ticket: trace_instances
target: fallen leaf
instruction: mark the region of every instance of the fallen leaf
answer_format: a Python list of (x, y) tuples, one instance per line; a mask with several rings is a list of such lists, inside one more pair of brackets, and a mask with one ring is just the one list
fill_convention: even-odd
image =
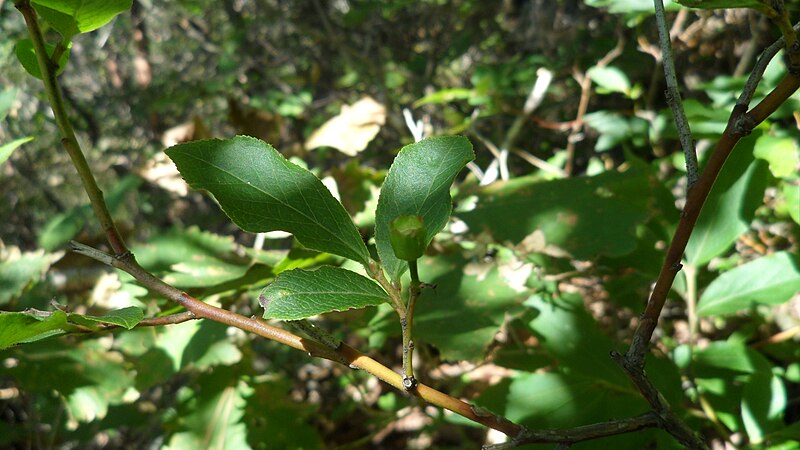
[(305, 144), (305, 149), (310, 150), (325, 146), (332, 147), (349, 156), (354, 156), (365, 149), (369, 142), (375, 137), (386, 120), (386, 107), (370, 97), (364, 97), (354, 104), (342, 106), (340, 114), (327, 121), (310, 136)]

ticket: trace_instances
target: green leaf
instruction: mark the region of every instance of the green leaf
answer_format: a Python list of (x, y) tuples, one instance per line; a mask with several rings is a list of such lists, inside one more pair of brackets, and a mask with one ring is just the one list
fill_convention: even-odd
[(766, 256), (737, 267), (722, 274), (711, 283), (702, 294), (697, 306), (697, 315), (702, 316), (708, 316), (722, 314), (729, 314), (751, 307), (755, 304), (777, 305), (786, 301), (800, 290), (800, 263), (797, 258), (786, 252), (781, 252)]
[(743, 424), (751, 443), (758, 444), (762, 442), (767, 434), (783, 426), (783, 414), (787, 405), (787, 392), (782, 380), (777, 376), (769, 372), (754, 374), (744, 385), (741, 406)]
[[(6, 87), (0, 94), (0, 121), (4, 120), (7, 117), (8, 113), (12, 106), (16, 97), (18, 90), (13, 87)], [(5, 159), (0, 158), (0, 164)], [(0, 154), (2, 154), (1, 150)]]
[(713, 378), (723, 373), (730, 377), (730, 372), (741, 374), (768, 373), (771, 366), (770, 362), (759, 353), (738, 342), (722, 341), (717, 341), (702, 349), (696, 350), (693, 355), (696, 370), (700, 378)]
[(337, 267), (323, 266), (311, 271), (297, 269), (281, 273), (276, 280), (265, 288), (259, 297), (260, 304), (265, 308), (264, 319), (297, 320), (328, 312), (362, 308), (389, 302), (388, 294), (377, 284), (371, 280), (354, 272)]
[(782, 190), (786, 203), (787, 203), (790, 217), (798, 224), (800, 224), (800, 208), (796, 207), (800, 204), (800, 180), (794, 180), (785, 182)]
[[(523, 373), (488, 388), (476, 399), (477, 404), (514, 422), (535, 429), (572, 427), (639, 414), (646, 406), (642, 399), (633, 392), (620, 392), (615, 387), (611, 389), (599, 382), (587, 377), (578, 377), (570, 374), (549, 372), (551, 373)], [(653, 434), (638, 432), (627, 437), (637, 441), (626, 445), (612, 444), (608, 438), (594, 442), (588, 448), (638, 449), (647, 448), (662, 448), (653, 446)]]
[(167, 436), (164, 450), (201, 449), (231, 450), (249, 448), (247, 441), (248, 431), (244, 422), (245, 416), (246, 398), (252, 394), (252, 389), (244, 379), (240, 379), (234, 368), (222, 368), (198, 377), (191, 385), (183, 387), (179, 392), (176, 408), (175, 424), (166, 428), (173, 434)]
[(724, 165), (703, 207), (686, 249), (686, 261), (696, 267), (704, 266), (714, 257), (721, 255), (731, 247), (738, 237), (748, 229), (755, 213), (756, 208), (763, 203), (763, 195), (767, 180), (767, 167), (763, 162), (753, 159), (753, 149), (757, 136), (752, 135), (741, 140)]
[(627, 75), (619, 68), (612, 66), (593, 66), (587, 71), (587, 75), (599, 86), (603, 89), (609, 92), (615, 92), (625, 94), (627, 95), (631, 89), (631, 85)]
[(64, 334), (70, 327), (67, 322), (67, 314), (61, 311), (48, 312), (33, 310), (29, 310), (25, 312), (0, 312), (0, 350), (4, 349), (17, 344), (33, 342), (57, 335)]
[(559, 365), (567, 366), (577, 373), (587, 374), (621, 387), (628, 387), (628, 380), (608, 355), (615, 347), (611, 339), (601, 332), (597, 323), (585, 309), (582, 298), (577, 295), (564, 294), (560, 300), (547, 301), (537, 294), (526, 300), (525, 305), (535, 309), (537, 315), (530, 323), (531, 329), (541, 337), (541, 342), (550, 354), (557, 358)]
[(39, 15), (49, 22), (67, 41), (77, 34), (92, 31), (108, 23), (117, 15), (131, 8), (133, 0), (31, 0), (33, 5)]
[(472, 89), (460, 88), (450, 88), (448, 89), (444, 89), (430, 94), (418, 100), (413, 104), (414, 108), (429, 104), (444, 104), (459, 100), (466, 100), (476, 95)]
[(800, 146), (795, 139), (788, 137), (765, 136), (759, 137), (755, 144), (754, 151), (755, 157), (767, 161), (771, 172), (777, 178), (788, 178), (797, 173), (797, 168), (800, 167)]
[[(54, 216), (47, 222), (38, 238), (39, 245), (46, 250), (50, 251), (55, 250), (69, 241), (82, 230), (88, 218), (92, 217), (92, 208), (90, 204), (84, 204), (70, 209)], [(126, 193), (134, 190), (141, 184), (142, 180), (139, 176), (127, 176), (117, 182), (106, 197), (107, 204), (112, 213), (119, 208)]]
[(109, 323), (123, 327), (129, 330), (136, 326), (143, 318), (144, 316), (142, 309), (137, 307), (128, 307), (117, 310), (110, 311), (102, 316), (71, 314), (69, 316), (70, 322), (77, 318), (90, 322), (103, 323)]
[(60, 255), (47, 254), (43, 251), (31, 252), (20, 252), (18, 248), (12, 247), (5, 251), (5, 254), (1, 253), (2, 259), (0, 262), (0, 305), (3, 305), (22, 294), (25, 289), (30, 285), (39, 281), (50, 266)]
[(517, 244), (539, 230), (544, 234), (545, 244), (561, 248), (577, 259), (592, 259), (601, 254), (609, 256), (619, 256), (632, 252), (636, 247), (636, 227), (650, 216), (653, 191), (647, 167), (637, 162), (624, 172), (607, 172), (594, 176), (545, 181), (533, 176), (521, 177), (486, 187), (478, 192), (478, 202), (473, 210), (456, 213), (469, 227), (472, 233), (490, 232), (496, 241)]
[(27, 136), (29, 137), (20, 138), (7, 143), (0, 146), (0, 164), (6, 161), (11, 155), (14, 150), (23, 144), (32, 141), (34, 138), (31, 136)]
[(174, 146), (166, 151), (188, 183), (194, 188), (207, 190), (214, 196), (228, 216), (242, 229), (252, 232), (262, 232), (278, 230), (290, 232), (306, 247), (343, 256), (364, 264), (369, 262), (369, 253), (359, 233), (348, 214), (321, 181), (308, 171), (288, 161), (270, 145), (252, 137), (238, 136), (232, 139), (195, 141)]
[[(424, 289), (417, 302), (414, 323), (414, 338), (416, 342), (434, 345), (439, 351), (442, 359), (452, 361), (464, 360), (478, 361), (485, 357), (486, 350), (505, 321), (511, 316), (522, 311), (521, 302), (530, 294), (517, 286), (511, 286), (514, 277), (526, 274), (525, 268), (520, 268), (519, 261), (509, 257), (511, 252), (503, 249), (495, 260), (487, 263), (473, 263), (465, 259), (460, 252), (445, 256), (422, 258), (419, 262), (419, 273), (421, 281), (435, 285), (436, 289)], [(391, 331), (397, 330), (396, 317), (388, 316), (393, 323)]]
[(161, 358), (166, 357), (172, 361), (172, 370), (176, 372), (190, 367), (199, 370), (205, 370), (211, 367), (232, 365), (240, 361), (242, 356), (241, 352), (226, 333), (228, 327), (217, 322), (205, 321), (190, 321), (162, 328), (161, 333), (152, 348), (157, 349)]
[(382, 187), (376, 214), (376, 244), (383, 268), (392, 280), (397, 280), (408, 267), (406, 262), (395, 257), (390, 241), (390, 222), (400, 215), (420, 215), (427, 229), (426, 247), (432, 239), (447, 223), (452, 208), (450, 194), (450, 187), (456, 176), (474, 156), (471, 143), (466, 138), (458, 136), (441, 136), (425, 139), (416, 143), (405, 146), (397, 155)]
[(764, 0), (674, 0), (678, 3), (689, 8), (704, 9), (715, 9), (738, 8), (750, 8), (766, 13), (770, 8), (765, 2)]
[[(39, 79), (42, 79), (42, 75), (33, 45), (31, 39), (24, 39), (17, 42), (15, 49), (15, 54), (22, 65), (29, 74)], [(70, 50), (68, 47), (59, 58), (59, 63), (56, 75), (62, 73), (66, 66), (69, 59)], [(46, 43), (45, 45), (48, 57), (52, 56), (56, 46)]]

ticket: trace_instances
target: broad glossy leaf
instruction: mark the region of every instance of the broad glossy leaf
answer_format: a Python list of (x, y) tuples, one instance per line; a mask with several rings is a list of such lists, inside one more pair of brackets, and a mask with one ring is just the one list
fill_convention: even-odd
[[(17, 42), (15, 49), (15, 54), (22, 65), (29, 74), (39, 79), (42, 79), (42, 75), (33, 45), (31, 39), (24, 39)], [(68, 48), (61, 56), (59, 60), (59, 66), (56, 72), (57, 75), (63, 72), (67, 64), (70, 52)], [(45, 44), (48, 57), (52, 56), (56, 46), (49, 44)]]
[(4, 163), (11, 155), (15, 149), (24, 144), (33, 140), (33, 137), (29, 136), (29, 137), (20, 138), (7, 143), (0, 146), (0, 164)]
[(273, 283), (264, 288), (259, 298), (259, 302), (265, 308), (264, 319), (297, 320), (324, 313), (378, 305), (389, 301), (388, 294), (375, 282), (354, 272), (337, 267), (324, 266), (310, 271), (299, 269), (282, 272)]
[(67, 316), (64, 312), (57, 310), (53, 312), (36, 311), (18, 312), (0, 312), (0, 350), (22, 343), (29, 343), (64, 333), (71, 327), (67, 322)]
[(705, 265), (713, 258), (722, 254), (730, 248), (739, 236), (748, 229), (755, 213), (756, 208), (762, 204), (764, 190), (767, 182), (767, 168), (765, 162), (753, 158), (753, 147), (757, 137), (756, 133), (740, 141), (724, 165), (704, 205), (686, 248), (686, 262), (697, 267)]
[(228, 326), (219, 323), (208, 321), (190, 321), (164, 328), (163, 331), (158, 337), (153, 347), (161, 351), (161, 356), (171, 359), (174, 372), (190, 367), (202, 370), (217, 366), (228, 366), (239, 362), (242, 356), (241, 352), (226, 333)]
[(450, 195), (450, 187), (456, 176), (474, 156), (471, 143), (465, 137), (455, 136), (440, 136), (426, 139), (406, 146), (399, 152), (392, 165), (381, 190), (376, 216), (376, 244), (383, 268), (394, 281), (407, 269), (407, 263), (397, 258), (394, 254), (389, 237), (389, 223), (400, 215), (421, 215), (427, 230), (426, 246), (447, 223), (452, 207)]
[(364, 264), (370, 259), (367, 248), (348, 214), (317, 177), (306, 170), (288, 161), (270, 145), (252, 137), (238, 136), (232, 139), (195, 141), (174, 146), (166, 151), (192, 188), (208, 190), (214, 196), (228, 216), (241, 228), (249, 232), (286, 231), (291, 233), (306, 247), (343, 256)]
[(755, 304), (777, 305), (786, 301), (800, 291), (800, 262), (797, 257), (785, 252), (781, 252), (763, 257), (732, 269), (722, 274), (711, 283), (702, 294), (697, 307), (697, 315), (706, 316), (721, 314), (729, 314), (751, 307)]
[(472, 233), (489, 231), (496, 241), (517, 244), (537, 230), (544, 233), (546, 243), (562, 249), (579, 259), (592, 259), (601, 254), (609, 256), (621, 256), (634, 250), (636, 246), (636, 226), (652, 215), (649, 170), (642, 164), (636, 163), (624, 172), (606, 172), (595, 176), (546, 181), (533, 177), (522, 177), (487, 187), (478, 192), (478, 203), (473, 210), (457, 214), (469, 227)]
[(67, 40), (71, 39), (74, 35), (91, 31), (101, 27), (112, 20), (115, 16), (131, 8), (132, 0), (31, 0), (38, 14), (46, 20)]

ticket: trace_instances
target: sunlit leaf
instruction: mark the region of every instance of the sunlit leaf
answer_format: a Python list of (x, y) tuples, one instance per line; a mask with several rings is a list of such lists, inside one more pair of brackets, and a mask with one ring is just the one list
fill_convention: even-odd
[(343, 256), (364, 264), (368, 262), (369, 256), (366, 246), (348, 214), (317, 177), (306, 170), (288, 161), (273, 147), (257, 139), (245, 136), (238, 136), (232, 139), (197, 141), (176, 145), (166, 151), (176, 164), (181, 173), (193, 188), (209, 190), (229, 217), (242, 229), (253, 232), (262, 232), (279, 230), (292, 233), (306, 247)]
[(76, 318), (91, 322), (114, 324), (125, 328), (129, 330), (136, 326), (144, 317), (142, 309), (137, 307), (127, 307), (121, 309), (110, 311), (102, 316), (82, 315), (70, 314), (69, 319), (74, 322)]
[(473, 210), (458, 213), (459, 217), (467, 223), (473, 233), (489, 231), (496, 241), (517, 244), (539, 229), (543, 233), (546, 244), (560, 248), (579, 259), (592, 259), (598, 255), (619, 256), (634, 251), (636, 244), (636, 226), (644, 221), (650, 215), (648, 195), (650, 179), (646, 167), (640, 164), (635, 164), (623, 172), (607, 172), (594, 176), (545, 181), (535, 177), (521, 177), (484, 188), (478, 194), (478, 203)]
[(783, 423), (783, 415), (787, 405), (787, 395), (786, 388), (781, 378), (771, 373), (759, 373), (754, 375), (744, 384), (741, 407), (744, 427), (751, 442), (755, 444), (762, 442), (767, 434), (782, 427)]
[(350, 309), (378, 305), (389, 301), (388, 294), (374, 281), (346, 269), (328, 266), (324, 266), (312, 271), (297, 269), (281, 273), (276, 280), (265, 288), (259, 298), (259, 302), (265, 308), (264, 319), (295, 320), (333, 311), (344, 311)]
[(29, 137), (20, 138), (7, 143), (0, 146), (0, 164), (6, 161), (10, 157), (14, 150), (24, 144), (33, 140), (33, 137), (29, 136)]
[[(30, 39), (24, 39), (17, 42), (15, 49), (15, 54), (22, 65), (29, 74), (37, 78), (42, 79), (42, 75), (39, 64), (33, 44)], [(68, 47), (60, 57), (56, 75), (62, 73), (66, 66), (69, 59), (70, 50)], [(46, 43), (45, 47), (49, 58), (52, 57), (56, 46)]]
[(631, 85), (627, 75), (619, 68), (612, 66), (594, 66), (589, 69), (586, 75), (590, 77), (598, 86), (607, 91), (625, 94), (630, 93)]
[(756, 158), (766, 160), (773, 175), (778, 178), (787, 178), (797, 173), (800, 168), (800, 146), (795, 139), (788, 137), (781, 138), (772, 136), (765, 135), (760, 137), (756, 142), (754, 149), (754, 154)]
[(722, 274), (711, 283), (702, 294), (697, 306), (697, 314), (701, 316), (708, 316), (722, 314), (729, 314), (751, 307), (756, 304), (778, 305), (784, 302), (800, 291), (800, 263), (796, 257), (786, 252), (781, 252), (763, 257), (742, 265)]
[(67, 323), (67, 316), (64, 312), (57, 310), (53, 312), (36, 311), (16, 312), (0, 312), (0, 350), (4, 349), (17, 344), (32, 342), (65, 333), (71, 327)]
[(26, 288), (40, 279), (53, 262), (59, 258), (64, 253), (52, 254), (47, 254), (43, 251), (29, 252), (22, 252), (16, 247), (9, 247), (4, 252), (0, 251), (0, 294), (0, 307), (22, 294)]
[(91, 31), (101, 27), (112, 20), (115, 16), (131, 8), (132, 0), (31, 0), (38, 14), (46, 20), (67, 40), (71, 39), (74, 35)]
[(427, 231), (426, 246), (447, 223), (452, 207), (450, 195), (450, 187), (456, 176), (474, 156), (471, 143), (465, 137), (453, 136), (442, 136), (427, 139), (405, 146), (396, 157), (382, 187), (376, 214), (376, 242), (381, 263), (391, 279), (397, 279), (407, 268), (407, 263), (397, 258), (394, 254), (389, 237), (389, 223), (400, 215), (418, 215), (422, 217)]

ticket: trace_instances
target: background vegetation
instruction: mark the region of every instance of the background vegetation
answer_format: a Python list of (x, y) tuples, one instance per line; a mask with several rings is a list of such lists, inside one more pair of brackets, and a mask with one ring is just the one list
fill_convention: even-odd
[[(281, 271), (345, 263), (343, 258), (302, 249), (283, 235), (258, 236), (238, 229), (207, 194), (187, 188), (162, 150), (182, 140), (245, 134), (261, 138), (320, 177), (337, 194), (367, 240), (371, 238), (379, 189), (398, 149), (423, 135), (462, 134), (472, 141), (477, 158), (454, 184), (454, 217), (420, 262), (420, 279), (437, 287), (423, 291), (415, 318), (416, 373), (421, 382), (531, 428), (566, 428), (645, 413), (649, 406), (608, 354), (627, 347), (677, 224), (686, 193), (685, 165), (665, 93), (651, 0), (405, 1), (216, 2), (199, 0), (161, 3), (135, 0), (132, 9), (101, 29), (76, 37), (60, 78), (76, 130), (116, 220), (141, 265), (171, 284), (207, 302), (247, 316), (264, 314), (257, 296)], [(371, 376), (210, 321), (191, 321), (175, 325), (84, 333), (85, 329), (0, 351), (0, 446), (15, 448), (467, 448), (504, 440), (503, 436), (405, 395)], [(797, 255), (800, 236), (800, 97), (796, 94), (738, 145), (723, 169), (695, 229), (657, 331), (646, 372), (677, 413), (714, 448), (800, 448), (800, 268)], [(0, 2), (0, 144), (0, 282), (0, 307), (7, 311), (60, 311), (95, 317), (134, 305), (149, 318), (181, 310), (124, 274), (64, 250), (69, 239), (100, 247), (105, 240), (66, 155), (41, 85), (17, 61), (14, 44), (28, 33), (12, 2)], [(674, 53), (685, 106), (702, 166), (722, 131), (759, 53), (781, 35), (767, 18), (751, 9), (693, 10), (669, 4)], [(400, 372), (400, 329), (389, 305), (320, 316), (313, 323)], [(670, 448), (679, 446), (664, 430), (648, 430), (575, 445), (579, 448)], [(755, 95), (754, 105), (786, 75), (786, 65), (780, 56), (771, 62)], [(365, 97), (374, 100), (354, 108), (332, 130), (322, 124)], [(527, 104), (537, 82), (545, 87), (540, 105)], [(797, 3), (788, 3), (795, 21)]]

